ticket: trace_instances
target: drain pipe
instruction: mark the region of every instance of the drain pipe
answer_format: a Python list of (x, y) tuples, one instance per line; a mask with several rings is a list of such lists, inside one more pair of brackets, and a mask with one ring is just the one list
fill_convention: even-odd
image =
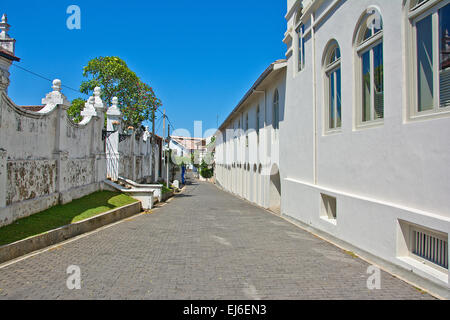
[(317, 151), (318, 143), (318, 132), (317, 127), (318, 129), (317, 120), (317, 99), (316, 94), (317, 96), (316, 63), (316, 45), (315, 40), (316, 42), (315, 35), (315, 16), (313, 11), (311, 14), (311, 29), (312, 47), (313, 79), (312, 77), (313, 85), (313, 109), (314, 107), (313, 115), (314, 121), (313, 125), (314, 127), (313, 156), (314, 160), (313, 166), (314, 184), (317, 185), (318, 181), (317, 165), (318, 161), (318, 149)]

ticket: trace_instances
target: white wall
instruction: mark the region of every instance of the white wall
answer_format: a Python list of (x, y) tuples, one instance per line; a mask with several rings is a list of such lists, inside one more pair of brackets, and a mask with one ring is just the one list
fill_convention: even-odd
[(106, 178), (106, 163), (104, 145), (102, 138), (102, 131), (104, 124), (104, 106), (98, 94), (89, 104), (91, 115), (85, 115), (81, 124), (75, 124), (69, 119), (66, 111), (69, 104), (66, 98), (60, 93), (61, 87), (55, 80), (53, 90), (43, 101), (47, 103), (45, 108), (40, 112), (31, 112), (17, 106), (8, 98), (5, 91), (0, 92), (0, 226), (9, 224), (20, 218), (39, 212), (59, 203), (67, 203), (90, 193), (100, 190), (102, 186), (101, 182)]
[[(258, 91), (264, 91), (265, 93), (254, 92), (242, 105), (238, 113), (225, 124), (228, 131), (224, 140), (225, 128), (216, 138), (216, 182), (229, 191), (265, 208), (269, 208), (269, 186), (271, 169), (275, 164), (279, 169), (279, 134), (276, 138), (272, 125), (273, 96), (276, 88), (279, 92), (279, 109), (280, 127), (284, 118), (285, 84), (285, 69), (270, 76), (259, 86)], [(260, 137), (258, 142), (256, 127), (257, 122), (256, 118), (258, 104), (260, 108)], [(246, 147), (245, 119), (249, 114), (248, 147)], [(241, 129), (239, 131), (239, 120)]]
[[(399, 219), (448, 234), (450, 233), (450, 179), (448, 138), (450, 134), (450, 119), (446, 117), (420, 121), (409, 121), (405, 117), (405, 109), (409, 107), (404, 99), (405, 85), (404, 14), (401, 0), (349, 0), (340, 2), (315, 29), (315, 47), (310, 37), (306, 45), (306, 69), (299, 73), (295, 72), (298, 45), (293, 40), (293, 54), (289, 59), (286, 84), (287, 90), (286, 115), (281, 132), (281, 158), (283, 213), (331, 234), (360, 248), (396, 264), (410, 269), (438, 283), (448, 286), (448, 273), (436, 273), (433, 269), (405, 262), (401, 248), (398, 244), (403, 235), (399, 228)], [(385, 117), (383, 125), (361, 129), (355, 126), (355, 111), (360, 105), (355, 99), (355, 87), (360, 84), (355, 80), (353, 36), (358, 20), (370, 5), (378, 6), (384, 22), (384, 53)], [(342, 128), (339, 133), (325, 134), (324, 76), (321, 62), (326, 45), (332, 38), (338, 41), (341, 51), (342, 91)], [(337, 198), (337, 225), (332, 224), (320, 218), (320, 193), (329, 194)], [(322, 1), (317, 10), (316, 18), (321, 16), (334, 1)], [(288, 20), (288, 28), (293, 25), (294, 14)], [(318, 126), (316, 139), (313, 125)], [(314, 49), (316, 65), (312, 64)]]

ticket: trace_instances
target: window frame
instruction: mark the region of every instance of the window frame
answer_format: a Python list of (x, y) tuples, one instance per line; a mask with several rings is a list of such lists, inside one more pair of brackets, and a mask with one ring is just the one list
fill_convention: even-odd
[[(385, 87), (384, 74), (385, 66), (384, 62), (385, 58), (384, 51), (385, 47), (384, 42), (384, 24), (382, 16), (379, 9), (375, 7), (369, 7), (363, 15), (358, 24), (354, 44), (355, 68), (356, 80), (355, 78), (356, 90), (355, 89), (356, 97), (356, 108), (355, 112), (356, 120), (356, 128), (364, 128), (383, 125), (385, 117)], [(374, 88), (375, 72), (374, 64), (375, 60), (374, 49), (382, 43), (383, 61), (383, 118), (375, 119), (375, 92)], [(363, 66), (363, 55), (369, 51), (370, 59), (370, 91), (371, 95), (370, 108), (370, 120), (366, 121), (362, 119), (364, 105), (363, 102), (363, 90), (364, 80), (362, 68)], [(376, 32), (366, 39), (363, 38), (364, 32), (368, 29), (364, 26), (370, 16), (369, 12), (370, 10), (378, 12), (381, 18), (383, 24), (381, 30)]]
[[(336, 40), (332, 40), (330, 44), (327, 45), (325, 52), (323, 67), (324, 85), (324, 123), (325, 133), (332, 133), (341, 132), (342, 128), (342, 102), (341, 105), (341, 123), (338, 127), (337, 114), (337, 99), (335, 101), (334, 108), (333, 106), (335, 116), (334, 123), (334, 128), (330, 128), (330, 111), (331, 89), (330, 82), (331, 84), (331, 74), (336, 73), (337, 69), (341, 71), (341, 100), (342, 98), (342, 55), (334, 61), (330, 63), (331, 56), (337, 48), (341, 52), (339, 44)], [(337, 82), (335, 79), (334, 84), (334, 91), (337, 97)]]
[(305, 45), (305, 25), (301, 22), (296, 26), (297, 42), (298, 47), (297, 54), (297, 73), (299, 73), (305, 69), (305, 54), (306, 50)]
[(280, 101), (280, 97), (278, 88), (276, 89), (275, 89), (272, 101), (272, 127), (274, 131), (274, 137), (276, 138), (278, 137), (279, 123), (280, 121), (279, 117), (279, 113), (280, 107), (279, 109)]
[(260, 106), (258, 103), (256, 110), (256, 130), (257, 140), (257, 144), (259, 144), (260, 136)]
[(249, 113), (247, 112), (245, 116), (245, 147), (248, 148), (249, 148)]
[(301, 4), (297, 11), (295, 19), (294, 28), (296, 36), (296, 43), (297, 47), (296, 54), (296, 73), (299, 73), (305, 69), (305, 34), (306, 36), (305, 29), (305, 25), (302, 21), (303, 13), (303, 8)]
[[(440, 72), (439, 67), (440, 63), (439, 26), (439, 18), (438, 11), (442, 8), (449, 4), (444, 0), (429, 0), (422, 3), (414, 5), (410, 1), (406, 9), (407, 15), (406, 20), (408, 31), (408, 43), (409, 53), (407, 66), (409, 83), (408, 84), (408, 118), (411, 120), (418, 120), (446, 116), (450, 116), (450, 106), (444, 107), (440, 107)], [(429, 110), (419, 111), (418, 68), (417, 39), (417, 23), (429, 17), (431, 15), (432, 27), (433, 65), (433, 108)]]

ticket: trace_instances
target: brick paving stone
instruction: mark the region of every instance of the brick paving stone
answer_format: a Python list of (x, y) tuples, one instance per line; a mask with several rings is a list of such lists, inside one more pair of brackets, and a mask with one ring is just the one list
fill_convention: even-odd
[[(334, 246), (263, 210), (218, 189), (213, 185), (195, 182), (187, 187), (185, 192), (151, 214), (129, 220), (0, 269), (0, 299), (213, 299), (433, 299), (431, 295), (421, 293), (410, 285), (382, 271), (381, 290), (368, 290), (366, 285), (368, 264), (362, 260), (350, 256)], [(67, 275), (66, 270), (71, 264), (81, 267), (82, 290), (69, 290), (66, 286)]]

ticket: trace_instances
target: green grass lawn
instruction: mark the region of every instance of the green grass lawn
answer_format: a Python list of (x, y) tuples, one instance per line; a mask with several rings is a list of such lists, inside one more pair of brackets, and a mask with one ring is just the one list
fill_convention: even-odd
[(100, 214), (138, 201), (124, 194), (107, 191), (100, 191), (76, 200), (66, 205), (58, 205), (36, 214), (16, 221), (13, 224), (0, 228), (0, 246), (8, 244), (34, 236), (66, 225), (84, 220)]

